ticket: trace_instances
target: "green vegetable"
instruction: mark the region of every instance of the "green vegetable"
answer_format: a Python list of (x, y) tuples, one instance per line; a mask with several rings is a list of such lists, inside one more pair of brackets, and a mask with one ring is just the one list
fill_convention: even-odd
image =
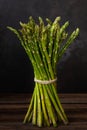
[[(35, 23), (34, 19), (31, 17), (29, 17), (29, 19), (28, 23), (24, 23), (20, 22), (21, 29), (19, 30), (17, 30), (11, 27), (8, 27), (8, 30), (9, 29), (15, 33), (19, 39), (21, 43), (31, 61), (34, 70), (34, 74), (35, 86), (34, 90), (29, 107), (24, 119), (24, 123), (28, 122), (32, 122), (33, 125), (37, 125), (40, 127), (45, 126), (49, 126), (53, 125), (55, 128), (62, 120), (66, 125), (68, 122), (68, 120), (63, 108), (61, 104), (57, 93), (56, 86), (56, 79), (57, 75), (56, 70), (56, 66), (58, 62), (61, 58), (64, 53), (69, 46), (78, 35), (79, 33), (79, 29), (77, 28), (69, 37), (68, 34), (66, 31), (67, 26), (68, 28), (69, 22), (67, 22), (62, 26), (60, 26), (59, 22), (61, 18), (59, 17), (56, 18), (53, 22), (47, 18), (46, 21), (47, 21), (47, 25), (44, 25), (44, 23), (41, 17), (39, 17), (39, 24)], [(65, 40), (65, 42), (62, 46), (62, 41), (63, 43)]]

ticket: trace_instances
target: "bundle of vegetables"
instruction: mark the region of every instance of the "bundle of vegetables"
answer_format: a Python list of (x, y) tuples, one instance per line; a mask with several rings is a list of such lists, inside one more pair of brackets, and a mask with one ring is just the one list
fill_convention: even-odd
[[(34, 19), (31, 17), (29, 17), (29, 19), (28, 23), (24, 23), (20, 22), (21, 28), (20, 30), (17, 30), (11, 27), (7, 27), (16, 34), (25, 50), (27, 54), (31, 61), (34, 71), (34, 76), (35, 85), (34, 90), (29, 107), (24, 119), (24, 123), (28, 122), (32, 122), (33, 125), (38, 125), (39, 127), (44, 126), (49, 126), (53, 125), (55, 128), (58, 124), (58, 123), (62, 121), (66, 124), (68, 123), (68, 120), (63, 108), (60, 102), (57, 92), (56, 88), (57, 80), (56, 66), (61, 57), (64, 53), (68, 47), (73, 41), (77, 36), (79, 32), (79, 31), (78, 27), (70, 36), (67, 35), (69, 34), (65, 31), (69, 24), (68, 20), (61, 28), (59, 22), (61, 18), (59, 17), (56, 18), (53, 23), (50, 19), (46, 18), (47, 24), (48, 25), (45, 25), (41, 17), (39, 17), (39, 24), (35, 23)], [(65, 43), (63, 43), (64, 41), (65, 39)]]

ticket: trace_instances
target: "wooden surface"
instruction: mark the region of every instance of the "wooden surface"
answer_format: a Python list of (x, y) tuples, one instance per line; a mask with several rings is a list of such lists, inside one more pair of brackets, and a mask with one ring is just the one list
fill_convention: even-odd
[(27, 110), (28, 106), (31, 96), (30, 94), (0, 94), (0, 130), (35, 130), (40, 129), (45, 130), (47, 129), (52, 130), (56, 129), (61, 130), (87, 130), (87, 94), (59, 94), (60, 99), (63, 106), (68, 117), (69, 121), (69, 125), (59, 124), (60, 125), (56, 128), (51, 127), (49, 128), (40, 128), (30, 125), (32, 124), (28, 124), (24, 125), (22, 122), (25, 114)]

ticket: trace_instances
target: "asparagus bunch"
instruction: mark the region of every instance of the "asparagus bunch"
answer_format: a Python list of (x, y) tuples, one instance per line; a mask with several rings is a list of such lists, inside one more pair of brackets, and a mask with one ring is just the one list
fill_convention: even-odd
[[(40, 127), (45, 126), (49, 126), (53, 125), (55, 128), (58, 124), (58, 123), (62, 121), (66, 124), (68, 123), (68, 120), (63, 108), (61, 104), (57, 93), (56, 86), (56, 77), (57, 79), (56, 67), (57, 63), (61, 58), (64, 53), (68, 47), (73, 41), (77, 36), (79, 33), (79, 29), (77, 28), (69, 37), (68, 34), (66, 31), (66, 27), (67, 28), (69, 24), (68, 20), (63, 26), (62, 24), (61, 28), (59, 22), (61, 18), (59, 17), (56, 18), (53, 23), (50, 19), (46, 18), (47, 24), (48, 25), (45, 25), (42, 18), (40, 16), (39, 19), (39, 24), (35, 23), (34, 19), (31, 17), (29, 17), (29, 19), (28, 23), (24, 23), (20, 22), (21, 29), (17, 30), (11, 27), (7, 27), (16, 34), (20, 41), (27, 54), (31, 61), (34, 71), (34, 76), (35, 85), (34, 90), (29, 107), (24, 119), (24, 123), (28, 122), (32, 122), (33, 125), (37, 125)], [(62, 46), (62, 44), (65, 40), (65, 42)]]

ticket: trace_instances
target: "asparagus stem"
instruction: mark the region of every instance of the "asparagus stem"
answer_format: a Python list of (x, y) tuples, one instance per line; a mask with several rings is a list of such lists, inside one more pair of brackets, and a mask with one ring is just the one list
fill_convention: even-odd
[(67, 37), (67, 33), (65, 33), (65, 29), (68, 27), (69, 23), (68, 21), (66, 22), (65, 23), (60, 29), (57, 29), (56, 36), (55, 37), (55, 41), (53, 51), (53, 55), (52, 59), (53, 57), (53, 62), (52, 66), (55, 67), (53, 69), (56, 74), (55, 70), (58, 59), (58, 54), (61, 46), (61, 42), (63, 42), (63, 40)]
[(40, 128), (42, 125), (42, 117), (41, 104), (41, 100), (39, 88), (38, 84), (36, 84), (37, 86), (37, 95), (38, 101), (37, 99), (38, 103), (37, 101), (38, 108), (37, 115), (37, 124)]
[(51, 59), (52, 55), (53, 47), (55, 35), (57, 28), (59, 31), (59, 26), (58, 21), (60, 21), (60, 17), (57, 17), (54, 21), (51, 27), (50, 32), (50, 36), (49, 49), (49, 56)]
[(47, 114), (46, 106), (45, 101), (45, 97), (43, 91), (43, 87), (40, 85), (39, 84), (40, 88), (41, 98), (42, 108), (44, 116), (45, 124), (46, 122), (47, 126), (51, 126), (50, 125)]
[(57, 101), (58, 106), (64, 117), (66, 121), (66, 125), (68, 122), (68, 120), (65, 113), (63, 108), (60, 102), (58, 94), (57, 95), (56, 91), (54, 87), (51, 87), (54, 89), (52, 89), (54, 93), (56, 101)]
[(48, 91), (49, 97), (50, 97), (53, 104), (58, 114), (65, 124), (66, 124), (66, 122), (62, 114), (61, 113), (61, 112), (58, 107), (56, 102), (50, 92), (48, 88), (45, 89)]
[(26, 123), (28, 119), (33, 107), (34, 97), (35, 92), (34, 90), (31, 101), (29, 105), (28, 110), (25, 116), (23, 123)]
[(36, 88), (35, 86), (35, 90), (34, 101), (34, 106), (33, 111), (32, 124), (35, 125), (36, 125), (36, 120), (37, 122), (36, 118), (37, 114), (37, 97)]
[[(33, 112), (32, 110), (31, 113), (29, 115), (27, 122), (30, 122), (32, 120)], [(25, 123), (26, 123), (26, 122), (25, 121)]]
[(52, 110), (52, 104), (51, 103), (48, 95), (46, 89), (48, 86), (45, 87), (44, 85), (43, 90), (45, 94), (46, 107), (50, 109), (47, 109), (49, 117), (53, 124), (53, 126), (57, 127), (55, 126), (57, 126), (56, 120), (54, 114)]

